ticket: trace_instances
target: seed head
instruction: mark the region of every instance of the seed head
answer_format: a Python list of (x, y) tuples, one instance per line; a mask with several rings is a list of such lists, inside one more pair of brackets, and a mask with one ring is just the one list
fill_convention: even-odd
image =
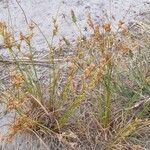
[(121, 28), (122, 28), (125, 23), (124, 21), (120, 20), (119, 19), (118, 27)]
[(19, 87), (23, 84), (25, 80), (24, 81), (24, 76), (20, 73), (16, 73), (12, 76), (13, 78), (12, 79), (12, 83), (15, 87)]
[(111, 23), (105, 23), (105, 25), (104, 23), (102, 27), (104, 28), (105, 32), (110, 32), (111, 30)]

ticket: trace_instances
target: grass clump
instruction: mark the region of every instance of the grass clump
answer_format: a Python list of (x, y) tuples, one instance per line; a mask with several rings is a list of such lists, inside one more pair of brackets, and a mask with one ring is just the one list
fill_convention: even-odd
[[(90, 36), (87, 37), (83, 35), (78, 24), (74, 11), (71, 11), (72, 20), (79, 31), (79, 35), (75, 43), (71, 44), (64, 36), (59, 42), (64, 44), (58, 48), (54, 45), (54, 40), (58, 34), (58, 30), (57, 17), (53, 18), (53, 34), (50, 43), (38, 25), (34, 22), (28, 24), (27, 34), (20, 32), (18, 39), (14, 37), (5, 23), (0, 22), (0, 34), (3, 39), (3, 46), (8, 52), (10, 56), (6, 61), (2, 56), (1, 63), (9, 65), (8, 69), (10, 70), (9, 79), (8, 83), (1, 83), (0, 97), (1, 101), (6, 107), (6, 112), (15, 114), (14, 121), (9, 125), (8, 134), (5, 138), (10, 142), (14, 135), (23, 131), (27, 131), (36, 135), (41, 141), (41, 133), (46, 136), (53, 135), (57, 137), (59, 141), (72, 148), (76, 148), (80, 146), (90, 145), (90, 149), (97, 149), (100, 145), (105, 149), (132, 149), (144, 146), (139, 143), (134, 143), (132, 139), (139, 130), (149, 128), (150, 123), (149, 118), (149, 96), (150, 92), (149, 71), (149, 30), (146, 37), (142, 36), (142, 47), (139, 43), (139, 39), (135, 37), (133, 32), (125, 24), (122, 20), (119, 21), (117, 30), (113, 31), (111, 22), (95, 23), (90, 15), (88, 15), (87, 23)], [(48, 54), (45, 60), (36, 59), (32, 43), (35, 27), (42, 34), (47, 44)], [(70, 47), (72, 54), (66, 54), (64, 50)], [(60, 62), (66, 64), (64, 68), (61, 66)], [(65, 57), (59, 57), (62, 52)], [(146, 30), (144, 26), (139, 26), (144, 30)], [(25, 46), (26, 52), (23, 51)]]

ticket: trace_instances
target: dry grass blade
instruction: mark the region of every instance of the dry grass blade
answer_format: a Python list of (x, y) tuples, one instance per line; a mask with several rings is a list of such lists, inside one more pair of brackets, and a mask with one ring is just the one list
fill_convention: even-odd
[(143, 120), (138, 119), (134, 120), (130, 122), (124, 127), (120, 129), (117, 131), (116, 132), (116, 133), (113, 140), (108, 144), (108, 149), (110, 149), (110, 150), (125, 139), (125, 138), (129, 136), (135, 132), (137, 132), (139, 128), (140, 128), (140, 129), (145, 127), (146, 126), (150, 126), (150, 120)]
[(39, 100), (32, 95), (29, 95), (29, 97), (31, 97), (34, 101), (38, 103), (40, 107), (44, 110), (44, 111), (49, 117), (49, 113)]

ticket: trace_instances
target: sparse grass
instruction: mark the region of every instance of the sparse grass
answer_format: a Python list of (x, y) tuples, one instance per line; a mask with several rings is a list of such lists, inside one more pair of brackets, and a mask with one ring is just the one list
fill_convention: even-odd
[[(73, 10), (71, 12), (72, 20), (76, 26), (80, 33), (74, 45), (63, 37), (61, 41), (64, 46), (57, 49), (53, 44), (53, 39), (58, 35), (57, 15), (53, 20), (53, 36), (50, 43), (39, 26), (35, 23), (28, 24), (28, 33), (25, 34), (21, 32), (18, 37), (14, 37), (4, 21), (0, 23), (0, 34), (4, 42), (3, 47), (10, 53), (10, 60), (1, 59), (0, 63), (8, 63), (11, 67), (9, 68), (10, 72), (10, 77), (7, 83), (0, 82), (0, 101), (6, 105), (6, 113), (15, 113), (14, 121), (9, 124), (8, 135), (4, 136), (4, 140), (11, 141), (14, 135), (27, 131), (36, 135), (41, 142), (41, 132), (45, 136), (56, 136), (59, 141), (71, 148), (76, 148), (85, 145), (90, 145), (90, 149), (96, 149), (100, 146), (104, 149), (144, 149), (144, 138), (140, 138), (141, 144), (136, 138), (138, 134), (146, 133), (150, 126), (150, 117), (149, 113), (150, 103), (150, 76), (149, 61), (150, 55), (149, 50), (150, 46), (149, 41), (150, 41), (149, 26), (144, 24), (138, 24), (143, 31), (145, 32), (140, 39), (136, 38), (136, 34), (129, 30), (122, 19), (119, 21), (117, 30), (113, 31), (111, 22), (98, 23), (94, 23), (90, 15), (88, 15), (87, 23), (91, 34), (89, 37), (84, 37), (77, 23), (77, 19)], [(48, 46), (48, 57), (44, 60), (37, 60), (32, 45), (32, 41), (34, 37), (34, 28), (37, 28), (44, 38)], [(62, 53), (69, 46), (74, 53), (70, 56), (66, 55), (60, 59), (58, 53)], [(24, 51), (24, 45), (29, 53), (25, 56)], [(67, 65), (63, 68), (58, 60)], [(45, 69), (45, 73), (40, 73)], [(46, 77), (46, 83), (44, 80)]]

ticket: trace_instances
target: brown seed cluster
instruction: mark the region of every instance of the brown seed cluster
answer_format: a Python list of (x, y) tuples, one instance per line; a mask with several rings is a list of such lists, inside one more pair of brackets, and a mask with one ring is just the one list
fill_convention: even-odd
[(20, 132), (25, 130), (29, 128), (30, 129), (31, 129), (35, 126), (35, 122), (31, 119), (25, 115), (24, 115), (17, 117), (14, 122), (11, 123), (9, 127), (9, 133), (5, 138), (7, 142), (11, 142), (14, 136), (15, 135)]
[(111, 30), (111, 23), (104, 23), (106, 24), (102, 24), (104, 25), (102, 26), (105, 31), (106, 32), (110, 32)]
[(17, 100), (11, 99), (10, 99), (7, 105), (8, 105), (7, 110), (10, 111), (14, 110), (15, 109), (19, 108), (22, 102), (20, 102), (16, 99)]
[(18, 87), (20, 87), (25, 81), (23, 74), (19, 73), (12, 73), (12, 82), (13, 86)]

